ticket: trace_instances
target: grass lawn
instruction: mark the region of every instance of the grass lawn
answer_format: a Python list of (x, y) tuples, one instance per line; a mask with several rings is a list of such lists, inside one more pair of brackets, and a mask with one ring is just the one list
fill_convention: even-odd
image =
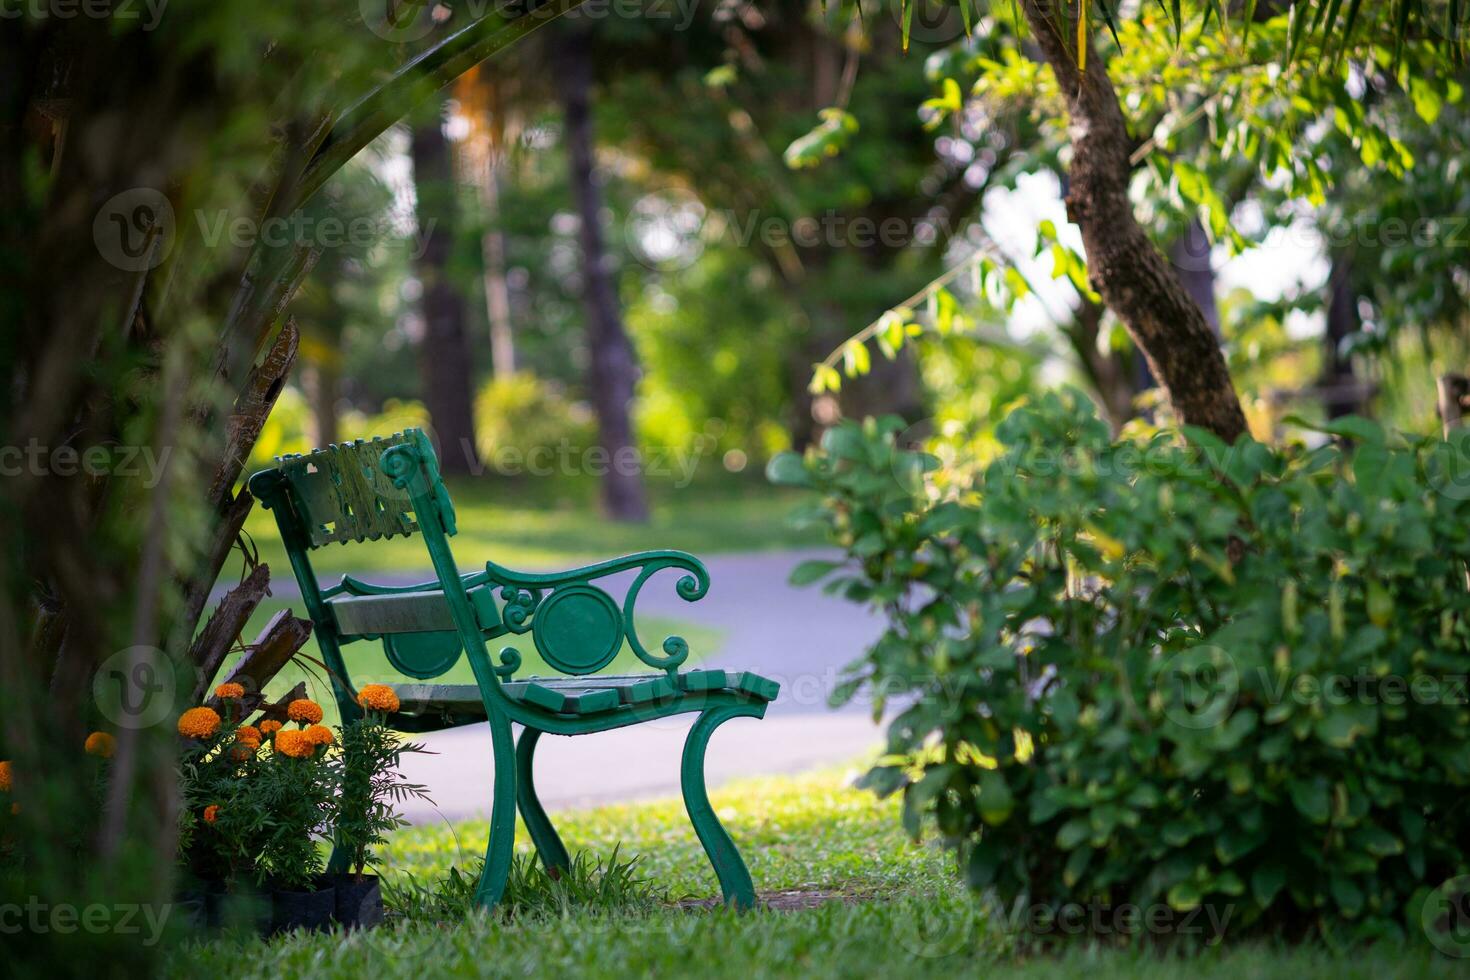
[[(702, 555), (721, 552), (773, 550), (822, 545), (820, 534), (793, 531), (786, 520), (797, 505), (809, 501), (808, 493), (770, 486), (759, 474), (705, 478), (679, 489), (666, 482), (648, 481), (651, 521), (642, 525), (621, 524), (603, 518), (598, 506), (596, 479), (513, 479), (491, 476), (448, 481), (460, 531), (451, 543), (461, 567), (468, 570), (487, 560), (520, 569), (564, 567), (648, 549), (679, 549)], [(417, 572), (430, 567), (423, 542), (416, 537), (373, 542), (369, 547), (331, 546), (312, 553), (313, 564), (322, 579), (346, 573)], [(245, 526), (278, 579), (291, 575), (272, 514), (256, 507)]]
[[(833, 899), (806, 909), (739, 913), (676, 904), (679, 899), (717, 895), (717, 885), (677, 800), (559, 814), (558, 825), (570, 850), (608, 859), (619, 844), (622, 857), (637, 856), (635, 871), (652, 882), (656, 901), (612, 907), (585, 904), (554, 911), (403, 921), (364, 934), (296, 935), (272, 942), (235, 938), (192, 942), (173, 955), (168, 973), (182, 977), (287, 977), (632, 976), (794, 977), (936, 976), (1136, 978), (1209, 977), (1357, 978), (1463, 976), (1463, 964), (1422, 947), (1389, 947), (1335, 954), (1317, 946), (1290, 948), (1264, 944), (1176, 945), (1164, 951), (1121, 948), (1081, 937), (1021, 952), (1009, 938), (987, 925), (977, 906), (954, 880), (944, 853), (909, 841), (900, 830), (896, 805), (848, 788), (843, 771), (741, 781), (713, 794), (714, 805), (743, 850), (761, 894), (800, 892)], [(415, 828), (398, 833), (380, 869), (389, 883), (430, 882), (451, 867), (472, 868), (483, 853), (488, 825), (473, 821), (454, 826)], [(530, 851), (522, 829), (517, 848)]]
[[(639, 634), (648, 648), (657, 652), (665, 636), (678, 635), (689, 641), (690, 655), (687, 664), (694, 665), (717, 650), (723, 638), (721, 631), (692, 622), (639, 615)], [(273, 700), (283, 695), (299, 682), (305, 681), (309, 695), (321, 703), (326, 711), (328, 724), (338, 724), (335, 703), (325, 671), (310, 662), (299, 659), (286, 666), (265, 688), (267, 696)], [(386, 659), (380, 641), (359, 641), (347, 645), (343, 650), (351, 680), (359, 687), (367, 683), (403, 684), (411, 680), (395, 672)], [(513, 636), (494, 640), (489, 648), (493, 658), (503, 646), (514, 646), (523, 656), (523, 665), (515, 678), (522, 679), (537, 675), (561, 675), (542, 660), (529, 636)], [(262, 602), (247, 625), (243, 635), (253, 639), (276, 612), (290, 607), (297, 616), (306, 617), (300, 599), (271, 597)], [(653, 670), (637, 659), (627, 643), (606, 670), (610, 673), (639, 673)], [(437, 684), (475, 684), (468, 658), (462, 657), (445, 673), (431, 682)], [(314, 636), (302, 649), (302, 655), (321, 662), (321, 654)], [(239, 657), (238, 653), (229, 657), (218, 676), (223, 680)]]

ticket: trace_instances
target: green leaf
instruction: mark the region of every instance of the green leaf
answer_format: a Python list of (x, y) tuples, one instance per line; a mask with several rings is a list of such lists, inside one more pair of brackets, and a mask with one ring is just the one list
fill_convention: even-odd
[(1076, 817), (1063, 824), (1056, 834), (1055, 841), (1056, 845), (1060, 850), (1069, 851), (1075, 848), (1091, 835), (1090, 822), (1084, 817)]
[(828, 158), (836, 155), (848, 145), (851, 135), (859, 129), (856, 117), (842, 109), (834, 107), (819, 111), (820, 123), (806, 134), (793, 141), (784, 152), (783, 160), (790, 169), (803, 169), (815, 167)]
[(830, 365), (823, 363), (813, 365), (813, 377), (808, 387), (809, 391), (816, 396), (828, 391), (836, 392), (840, 390), (842, 382), (841, 374)]
[(850, 377), (855, 377), (866, 375), (871, 369), (871, 358), (865, 343), (859, 340), (850, 340), (844, 346), (842, 352), (845, 373)]
[(803, 459), (799, 454), (789, 451), (777, 453), (769, 462), (766, 469), (766, 478), (774, 484), (790, 486), (811, 486), (811, 476), (806, 467)]
[(1295, 414), (1283, 418), (1283, 422), (1310, 430), (1353, 439), (1364, 444), (1381, 445), (1385, 443), (1387, 438), (1384, 428), (1377, 422), (1355, 415), (1350, 415), (1325, 423), (1315, 423)]
[(1113, 37), (1115, 44), (1121, 48), (1121, 42), (1119, 38), (1114, 16), (1108, 0), (1098, 0), (1099, 5), (1103, 13), (1104, 19)]
[(1362, 890), (1351, 878), (1341, 874), (1332, 874), (1330, 885), (1331, 893), (1341, 912), (1349, 918), (1354, 917), (1363, 909), (1364, 897)]
[(1307, 779), (1291, 779), (1287, 788), (1296, 810), (1310, 821), (1317, 824), (1325, 824), (1330, 816), (1330, 788), (1326, 778), (1320, 775)]
[(1254, 870), (1251, 877), (1251, 887), (1253, 896), (1262, 910), (1269, 906), (1286, 882), (1286, 872), (1284, 867), (1278, 864), (1262, 864)]
[[(808, 560), (802, 562), (795, 567), (789, 577), (789, 584), (796, 586), (805, 586), (820, 580), (832, 572), (842, 567), (844, 563), (839, 561)], [(771, 463), (774, 467), (775, 460)]]
[(982, 770), (979, 781), (979, 806), (982, 819), (991, 826), (997, 826), (1006, 822), (1014, 809), (1015, 801), (1004, 775), (998, 768)]
[(1167, 904), (1174, 909), (1180, 911), (1189, 911), (1199, 906), (1203, 898), (1203, 894), (1200, 884), (1192, 879), (1179, 882), (1169, 889), (1166, 896)]

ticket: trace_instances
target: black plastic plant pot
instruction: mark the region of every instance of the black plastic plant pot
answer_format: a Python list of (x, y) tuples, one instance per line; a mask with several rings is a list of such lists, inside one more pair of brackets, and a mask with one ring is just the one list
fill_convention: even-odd
[(323, 882), (335, 889), (336, 899), (335, 920), (349, 930), (373, 928), (383, 922), (384, 910), (379, 877), (374, 875), (339, 874), (326, 876)]
[(211, 918), (211, 904), (217, 904), (217, 900), (212, 903), (211, 884), (218, 890), (222, 890), (222, 883), (207, 881), (203, 879), (191, 878), (182, 882), (175, 895), (174, 905), (178, 915), (182, 917), (195, 929), (206, 929), (214, 924)]
[(253, 933), (262, 933), (268, 930), (273, 917), (271, 894), (261, 891), (251, 883), (237, 880), (229, 883), (211, 883), (206, 892), (207, 925), (212, 929), (237, 930)]
[(336, 890), (328, 885), (315, 890), (303, 891), (277, 889), (272, 892), (272, 912), (269, 933), (274, 935), (295, 930), (324, 931), (330, 928), (336, 911)]

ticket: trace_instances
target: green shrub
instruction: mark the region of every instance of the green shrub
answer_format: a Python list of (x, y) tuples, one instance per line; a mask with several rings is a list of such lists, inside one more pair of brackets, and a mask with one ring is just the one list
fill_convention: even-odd
[(569, 400), (560, 388), (528, 372), (519, 372), (507, 378), (491, 379), (476, 394), (474, 409), (477, 445), (482, 459), (490, 468), (503, 471), (508, 475), (518, 475), (547, 462), (538, 463), (535, 454), (554, 451), (564, 443), (575, 449), (585, 449), (595, 442), (595, 427), (587, 406)]
[(1276, 449), (1245, 439), (1232, 448), (1197, 429), (1114, 443), (1084, 397), (1068, 391), (1013, 412), (997, 430), (1003, 453), (981, 470), (936, 473), (936, 459), (896, 447), (897, 420), (844, 424), (828, 432), (819, 451), (773, 460), (771, 478), (816, 489), (823, 499), (808, 515), (826, 526), (849, 560), (803, 565), (793, 577), (883, 609), (888, 629), (846, 677), (836, 700), (872, 693), (876, 712), (892, 705), (887, 754), (865, 779), (878, 792), (903, 792), (905, 822), (913, 834), (930, 825), (955, 850), (971, 885), (1005, 901), (1226, 909), (1231, 930), (1353, 938), (1419, 932), (1421, 904), (1432, 888), (1470, 869), (1470, 710), (1466, 704), (1470, 488), (1456, 482), (1468, 442), (1409, 441), (1352, 417), (1330, 430), (1356, 444)]

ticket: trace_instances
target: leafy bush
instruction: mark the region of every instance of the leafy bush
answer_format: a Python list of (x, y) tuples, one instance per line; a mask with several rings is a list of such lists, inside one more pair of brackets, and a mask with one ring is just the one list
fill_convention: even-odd
[(593, 444), (595, 430), (590, 412), (585, 405), (570, 401), (559, 387), (528, 372), (519, 372), (509, 377), (489, 380), (477, 393), (474, 406), (476, 438), (481, 458), (493, 469), (504, 469), (509, 476), (525, 472), (527, 465), (548, 465), (531, 459), (532, 453), (554, 451), (564, 442), (579, 450)]
[(902, 792), (908, 829), (932, 826), (954, 848), (971, 885), (1005, 901), (1229, 909), (1231, 929), (1358, 938), (1419, 931), (1421, 905), (1433, 887), (1470, 869), (1463, 844), (1470, 834), (1470, 711), (1466, 704), (1470, 487), (1457, 484), (1470, 436), (1448, 443), (1390, 436), (1364, 419), (1343, 419), (1328, 430), (1355, 443), (1277, 449), (1244, 439), (1232, 448), (1196, 429), (1114, 443), (1082, 395), (1069, 391), (1013, 412), (996, 431), (1003, 453), (981, 470), (936, 473), (937, 459), (896, 446), (897, 420), (842, 424), (803, 460), (786, 453), (770, 465), (773, 480), (815, 488), (823, 497), (810, 513), (848, 553), (845, 563), (806, 563), (794, 576), (885, 611), (888, 629), (848, 674), (836, 700), (871, 692), (877, 712), (892, 703), (887, 755), (864, 779), (881, 793)]

